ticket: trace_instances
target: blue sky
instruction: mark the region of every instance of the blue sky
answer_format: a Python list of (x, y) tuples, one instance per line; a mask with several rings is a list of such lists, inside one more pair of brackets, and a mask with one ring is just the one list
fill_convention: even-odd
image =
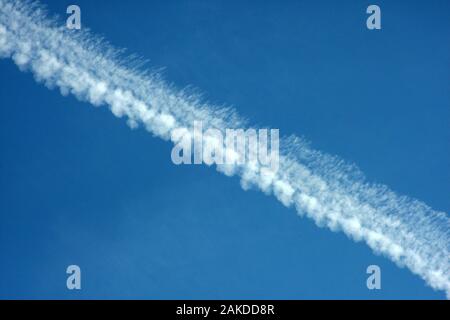
[[(176, 166), (170, 161), (171, 145), (153, 137), (142, 129), (131, 131), (123, 120), (114, 118), (106, 108), (97, 109), (35, 83), (31, 74), (20, 72), (11, 60), (1, 59), (0, 64), (0, 298), (272, 298), (443, 299), (445, 295), (426, 286), (423, 280), (396, 266), (388, 259), (373, 254), (365, 244), (352, 242), (345, 235), (316, 227), (314, 223), (259, 192), (241, 190), (238, 178), (227, 178), (210, 168), (199, 166)], [(200, 89), (211, 102), (231, 105), (253, 122), (279, 128), (282, 135), (304, 135), (315, 147), (357, 164), (371, 181), (387, 184), (395, 191), (422, 200), (435, 209), (449, 212), (450, 115), (449, 62), (450, 4), (445, 1), (376, 1), (382, 11), (382, 31), (368, 31), (365, 25), (367, 1), (288, 1), (284, 2), (226, 1), (130, 1), (76, 1), (82, 11), (82, 24), (118, 47), (123, 47), (149, 60), (152, 67), (164, 67), (163, 76), (180, 88), (190, 85)], [(71, 264), (80, 265), (82, 272), (82, 291), (67, 291), (65, 268)], [(378, 264), (382, 272), (382, 290), (370, 292), (366, 287), (366, 266)], [(69, 1), (45, 1), (50, 11), (64, 17)]]

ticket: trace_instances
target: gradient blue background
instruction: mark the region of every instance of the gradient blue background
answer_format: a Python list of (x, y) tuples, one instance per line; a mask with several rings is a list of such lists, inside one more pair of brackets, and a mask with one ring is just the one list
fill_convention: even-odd
[[(386, 258), (374, 255), (366, 245), (348, 240), (345, 235), (316, 227), (314, 223), (259, 192), (241, 190), (237, 178), (227, 178), (212, 169), (201, 166), (174, 166), (170, 159), (171, 145), (153, 137), (142, 129), (132, 131), (105, 108), (97, 109), (36, 84), (30, 73), (20, 73), (11, 60), (0, 60), (0, 298), (356, 298), (360, 299), (445, 298), (444, 292), (435, 292), (407, 270), (398, 268)], [(232, 105), (254, 122), (281, 129), (283, 135), (303, 135), (313, 142), (314, 147), (358, 164), (370, 181), (384, 183), (397, 192), (421, 199), (435, 209), (449, 212), (450, 116), (450, 2), (440, 1), (375, 1), (382, 9), (382, 31), (368, 31), (365, 25), (367, 1), (98, 1), (76, 0), (82, 11), (82, 23), (117, 46), (149, 59), (151, 66), (164, 67), (165, 78), (180, 87), (191, 85), (200, 89), (211, 102)], [(366, 266), (376, 264), (382, 268), (382, 291), (369, 291), (366, 287)], [(82, 291), (66, 290), (66, 266), (76, 264), (82, 268)], [(74, 1), (45, 1), (51, 13), (59, 13), (64, 19), (66, 7)]]

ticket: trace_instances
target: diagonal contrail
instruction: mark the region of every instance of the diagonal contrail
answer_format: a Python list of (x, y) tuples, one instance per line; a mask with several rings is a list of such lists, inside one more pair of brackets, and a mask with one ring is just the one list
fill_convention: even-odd
[[(287, 207), (294, 206), (299, 214), (309, 216), (320, 226), (325, 226), (334, 231), (340, 230), (356, 241), (364, 240), (375, 252), (383, 254), (399, 265), (406, 266), (414, 273), (420, 276), (434, 289), (444, 290), (450, 298), (449, 229), (450, 223), (446, 213), (435, 211), (423, 202), (396, 194), (385, 186), (368, 183), (358, 169), (345, 163), (338, 158), (313, 149), (299, 138), (291, 137), (280, 140), (281, 150), (278, 172), (273, 171), (256, 163), (248, 163), (244, 165), (221, 165), (216, 168), (227, 175), (240, 175), (242, 188), (256, 187), (268, 194), (272, 194)], [(0, 57), (12, 58), (20, 69), (31, 71), (37, 80), (49, 87), (58, 87), (63, 95), (71, 94), (96, 106), (107, 105), (115, 116), (126, 118), (131, 128), (141, 125), (156, 136), (169, 141), (175, 128), (191, 128), (193, 121), (202, 121), (204, 128), (216, 128), (223, 131), (227, 128), (242, 128), (248, 124), (232, 110), (209, 105), (194, 95), (175, 89), (168, 85), (155, 73), (143, 72), (120, 58), (118, 51), (86, 32), (70, 31), (48, 18), (40, 5), (30, 2), (0, 0)]]

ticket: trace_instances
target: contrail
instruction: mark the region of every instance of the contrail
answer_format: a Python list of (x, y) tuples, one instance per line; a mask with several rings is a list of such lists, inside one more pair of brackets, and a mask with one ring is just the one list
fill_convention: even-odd
[[(432, 288), (445, 291), (450, 299), (449, 219), (446, 213), (435, 211), (424, 203), (395, 193), (386, 186), (367, 182), (359, 170), (337, 158), (313, 149), (300, 138), (291, 137), (280, 140), (279, 170), (275, 172), (257, 163), (248, 163), (244, 165), (218, 165), (217, 169), (227, 175), (239, 175), (243, 189), (257, 188), (268, 194), (272, 194), (287, 207), (295, 207), (299, 215), (305, 215), (315, 221), (318, 226), (325, 226), (334, 231), (340, 230), (356, 241), (364, 241), (376, 252), (385, 255), (400, 266), (405, 266), (425, 280)], [(161, 79), (157, 72), (140, 72), (141, 66), (120, 57), (121, 53), (87, 32), (68, 30), (56, 21), (48, 18), (40, 4), (28, 2), (0, 0), (0, 57), (11, 58), (21, 70), (32, 72), (36, 80), (51, 88), (58, 88), (63, 95), (71, 94), (96, 106), (107, 105), (116, 117), (124, 117), (132, 128), (141, 125), (154, 135), (169, 141), (175, 128), (186, 128), (187, 135), (194, 121), (201, 121), (204, 127), (220, 129), (249, 127), (247, 123), (232, 109), (213, 106), (205, 102), (197, 95), (171, 87)]]

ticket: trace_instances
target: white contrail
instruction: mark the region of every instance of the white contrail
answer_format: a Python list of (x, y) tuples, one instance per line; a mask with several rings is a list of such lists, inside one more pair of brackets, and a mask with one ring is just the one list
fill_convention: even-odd
[[(240, 175), (243, 188), (256, 187), (268, 194), (272, 194), (287, 207), (294, 206), (299, 214), (309, 216), (320, 226), (328, 226), (332, 231), (340, 230), (356, 241), (364, 240), (374, 251), (385, 255), (399, 265), (406, 266), (414, 273), (420, 276), (433, 288), (445, 291), (450, 298), (449, 233), (449, 219), (446, 213), (434, 211), (423, 202), (396, 194), (383, 185), (368, 184), (356, 167), (345, 164), (342, 160), (312, 149), (299, 138), (291, 137), (281, 141), (279, 170), (275, 172), (256, 163), (249, 163), (245, 165), (220, 165), (217, 169), (227, 175)], [(37, 80), (50, 87), (58, 87), (63, 95), (73, 94), (81, 100), (88, 101), (95, 106), (107, 105), (115, 116), (126, 118), (131, 128), (142, 124), (150, 133), (169, 141), (175, 128), (190, 128), (195, 121), (202, 121), (204, 128), (216, 128), (220, 130), (245, 127), (246, 123), (233, 110), (209, 105), (194, 95), (170, 87), (155, 73), (142, 72), (120, 59), (120, 53), (86, 32), (72, 31), (47, 18), (41, 6), (27, 2), (0, 0), (0, 57), (11, 57), (21, 70), (30, 70)]]

